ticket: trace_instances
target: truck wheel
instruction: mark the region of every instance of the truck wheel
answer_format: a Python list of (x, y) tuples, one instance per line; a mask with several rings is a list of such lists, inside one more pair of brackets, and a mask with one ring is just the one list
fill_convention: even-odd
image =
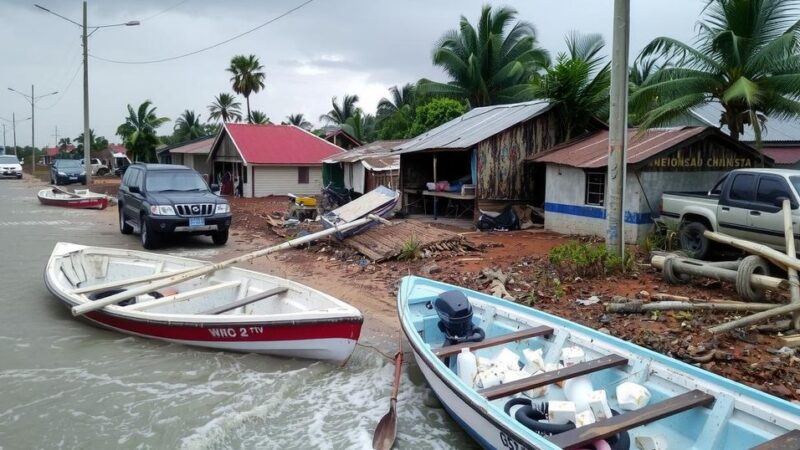
[(106, 176), (108, 173), (108, 169), (102, 168), (101, 168), (97, 170), (96, 175), (97, 176)]
[(119, 205), (119, 227), (121, 234), (128, 235), (133, 232), (133, 228), (128, 224), (125, 221), (123, 205)]
[(681, 247), (687, 254), (690, 258), (703, 259), (709, 255), (711, 244), (709, 240), (704, 236), (704, 232), (707, 231), (707, 227), (703, 224), (699, 222), (690, 222), (684, 224), (681, 228), (679, 234)]
[(141, 215), (140, 222), (140, 226), (141, 234), (140, 234), (142, 246), (146, 249), (154, 249), (158, 247), (159, 241), (159, 236), (157, 232), (148, 228), (146, 217)]
[(212, 235), (212, 239), (214, 244), (217, 245), (225, 245), (228, 240), (229, 234), (229, 230), (225, 229), (227, 230), (215, 232)]
[(736, 290), (740, 297), (749, 302), (760, 302), (765, 300), (765, 289), (756, 287), (751, 283), (751, 276), (754, 274), (765, 275), (769, 275), (769, 264), (761, 257), (755, 255), (751, 255), (743, 259), (738, 268), (736, 278)]

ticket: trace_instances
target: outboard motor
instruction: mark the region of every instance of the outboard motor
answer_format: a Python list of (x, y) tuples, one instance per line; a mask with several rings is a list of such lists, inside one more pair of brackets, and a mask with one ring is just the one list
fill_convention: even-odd
[(440, 320), (438, 324), (440, 330), (444, 333), (446, 338), (444, 344), (446, 346), (467, 342), (481, 342), (485, 337), (485, 332), (479, 327), (477, 327), (472, 323), (473, 313), (472, 307), (467, 297), (460, 291), (454, 290), (441, 293), (433, 302), (433, 306)]

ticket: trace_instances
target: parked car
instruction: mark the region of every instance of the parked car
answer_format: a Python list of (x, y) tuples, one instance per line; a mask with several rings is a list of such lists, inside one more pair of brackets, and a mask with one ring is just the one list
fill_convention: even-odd
[(779, 250), (785, 250), (782, 204), (784, 199), (789, 199), (791, 203), (795, 237), (800, 231), (800, 194), (800, 171), (783, 169), (738, 169), (727, 173), (710, 191), (701, 193), (681, 192), (665, 192), (662, 197), (660, 216), (657, 220), (668, 227), (679, 230), (681, 246), (693, 258), (705, 258), (711, 250), (711, 241), (703, 235), (706, 230), (718, 231), (736, 237), (767, 245)]
[(128, 157), (123, 153), (112, 153), (112, 159), (110, 160), (114, 175), (121, 177), (123, 176), (126, 170), (132, 163)]
[(232, 218), (228, 202), (215, 194), (199, 173), (185, 166), (136, 163), (127, 168), (118, 192), (119, 226), (121, 234), (139, 233), (143, 247), (149, 249), (155, 248), (171, 234), (176, 233), (211, 236), (215, 245), (223, 245), (227, 242)]
[(21, 163), (16, 156), (10, 155), (0, 155), (0, 177), (13, 177), (19, 179), (23, 176)]
[(50, 182), (55, 185), (68, 184), (79, 182), (85, 185), (86, 183), (86, 174), (81, 160), (67, 159), (55, 159), (50, 167)]
[[(91, 158), (91, 172), (93, 176), (103, 176), (109, 173), (109, 169), (100, 159), (96, 158)], [(83, 164), (83, 160), (82, 161)]]

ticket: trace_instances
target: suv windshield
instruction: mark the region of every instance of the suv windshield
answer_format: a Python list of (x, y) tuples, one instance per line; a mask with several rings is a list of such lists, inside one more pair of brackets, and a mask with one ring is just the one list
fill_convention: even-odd
[(81, 167), (81, 160), (56, 160), (54, 165), (58, 168), (77, 168)]
[(146, 184), (147, 192), (178, 191), (207, 191), (208, 188), (205, 182), (197, 173), (189, 171), (151, 171), (147, 173)]
[(0, 164), (19, 164), (19, 160), (14, 156), (10, 156), (2, 155), (4, 156), (0, 156)]

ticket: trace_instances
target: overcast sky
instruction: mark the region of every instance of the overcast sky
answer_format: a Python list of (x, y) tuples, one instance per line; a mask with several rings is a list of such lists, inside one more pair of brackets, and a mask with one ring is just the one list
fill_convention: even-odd
[[(461, 14), (475, 22), (483, 1), (463, 0), (316, 0), (289, 15), (246, 36), (204, 52), (170, 62), (139, 65), (114, 64), (89, 57), (91, 128), (114, 143), (121, 140), (114, 132), (126, 115), (126, 104), (137, 106), (147, 98), (153, 101), (159, 115), (173, 119), (188, 108), (208, 118), (207, 106), (219, 92), (231, 92), (227, 65), (234, 54), (256, 54), (266, 70), (266, 90), (251, 96), (251, 108), (264, 111), (277, 124), (291, 113), (304, 113), (316, 126), (320, 115), (330, 110), (331, 97), (358, 93), (362, 109), (373, 113), (378, 100), (387, 95), (387, 87), (426, 78), (446, 81), (442, 72), (431, 64), (431, 48), (444, 31), (456, 27)], [(80, 23), (82, 2), (75, 0), (0, 0), (2, 66), (0, 73), (0, 117), (10, 119), (13, 111), (19, 120), (30, 116), (30, 104), (6, 86), (28, 93), (34, 83), (37, 95), (57, 90), (59, 94), (39, 100), (36, 111), (36, 146), (55, 144), (55, 127), (59, 135), (74, 138), (82, 132), (82, 85), (80, 28), (34, 7), (34, 1)], [(186, 53), (220, 42), (271, 19), (304, 2), (300, 0), (136, 0), (97, 0), (89, 2), (89, 26), (140, 20), (141, 26), (101, 29), (90, 38), (89, 54), (104, 58), (130, 61), (153, 60)], [(555, 54), (564, 49), (563, 36), (571, 30), (602, 33), (610, 49), (613, 0), (531, 0), (524, 2), (509, 1), (493, 5), (509, 5), (519, 10), (519, 17), (535, 24), (540, 44)], [(654, 37), (665, 35), (691, 42), (704, 0), (632, 0), (631, 52), (633, 56)], [(30, 121), (17, 126), (17, 145), (31, 144)], [(172, 121), (158, 130), (162, 135), (171, 133)], [(11, 145), (10, 128), (6, 140)]]

